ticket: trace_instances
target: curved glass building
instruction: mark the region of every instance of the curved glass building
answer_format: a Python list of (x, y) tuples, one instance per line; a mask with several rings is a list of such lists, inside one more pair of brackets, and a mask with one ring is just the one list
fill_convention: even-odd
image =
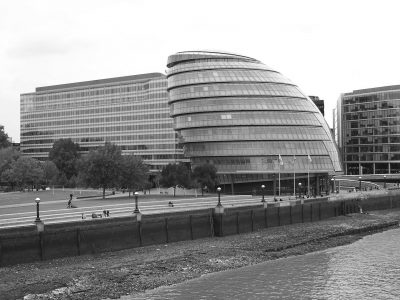
[[(301, 178), (311, 173), (314, 191), (319, 193), (321, 185), (319, 178), (324, 178), (328, 185), (327, 175), (342, 171), (337, 149), (326, 121), (314, 103), (293, 83), (281, 74), (253, 58), (225, 52), (199, 51), (188, 51), (174, 54), (168, 58), (168, 86), (171, 115), (174, 119), (174, 128), (178, 131), (185, 150), (185, 155), (191, 159), (192, 167), (207, 162), (214, 164), (217, 168), (220, 184), (272, 182), (275, 191), (277, 177), (287, 180), (286, 189), (295, 189)], [(309, 182), (303, 182), (303, 187)]]

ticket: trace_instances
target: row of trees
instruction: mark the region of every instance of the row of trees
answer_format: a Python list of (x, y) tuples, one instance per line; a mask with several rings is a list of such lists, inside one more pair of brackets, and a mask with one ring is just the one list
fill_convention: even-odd
[(192, 171), (187, 164), (179, 164), (170, 164), (163, 168), (161, 174), (160, 185), (164, 187), (174, 187), (174, 197), (175, 195), (176, 187), (187, 188), (201, 188), (202, 194), (205, 188), (214, 189), (217, 183), (217, 179), (216, 170), (215, 166), (211, 164), (205, 164), (197, 166)]
[(29, 157), (21, 156), (19, 152), (10, 147), (0, 149), (0, 179), (3, 183), (7, 183), (13, 190), (15, 187), (22, 188), (30, 188), (53, 185), (80, 186), (89, 186), (95, 188), (103, 188), (103, 198), (106, 189), (120, 187), (130, 191), (145, 188), (148, 183), (147, 178), (148, 168), (139, 157), (131, 155), (123, 155), (120, 149), (115, 145), (109, 143), (80, 157), (79, 152), (79, 145), (74, 143), (69, 139), (62, 139), (55, 142), (52, 149), (49, 154), (49, 160), (42, 162)]
[[(75, 143), (70, 139), (60, 139), (55, 142), (49, 154), (49, 160), (43, 161), (20, 155), (20, 153), (8, 145), (0, 149), (0, 180), (12, 188), (36, 188), (55, 185), (71, 187), (82, 186), (97, 188), (102, 188), (104, 198), (106, 189), (113, 188), (120, 188), (127, 189), (130, 197), (131, 191), (148, 188), (153, 184), (149, 182), (148, 168), (139, 157), (132, 155), (123, 155), (119, 147), (109, 142), (81, 157), (79, 144)], [(156, 179), (162, 187), (174, 187), (174, 196), (177, 187), (186, 188), (201, 188), (202, 193), (205, 187), (212, 189), (216, 186), (216, 168), (210, 164), (198, 165), (192, 172), (188, 164), (168, 164)]]

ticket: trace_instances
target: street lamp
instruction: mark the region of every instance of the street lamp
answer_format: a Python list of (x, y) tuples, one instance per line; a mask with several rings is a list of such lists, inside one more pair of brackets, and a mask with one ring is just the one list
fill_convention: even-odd
[(384, 177), (384, 188), (386, 188), (386, 175), (382, 176)]
[(221, 187), (217, 187), (218, 197), (218, 203), (216, 207), (215, 208), (215, 213), (219, 214), (223, 214), (224, 212), (224, 208), (221, 203), (220, 200)]
[(361, 182), (362, 178), (360, 175), (359, 180), (359, 190), (361, 193), (361, 186), (362, 180)]
[(260, 202), (265, 202), (265, 196), (264, 198), (265, 192), (265, 185), (263, 185), (265, 184), (261, 185), (262, 195), (262, 201)]
[(135, 199), (135, 209), (133, 213), (133, 214), (137, 216), (136, 217), (138, 222), (141, 222), (141, 217), (142, 215), (139, 210), (138, 205), (138, 194), (140, 193), (136, 192), (134, 193)]
[(36, 204), (36, 208), (37, 216), (35, 222), (41, 222), (39, 215), (39, 208), (40, 198), (36, 198), (35, 200)]
[(39, 208), (40, 198), (36, 198), (35, 200), (36, 204), (36, 210), (37, 216), (35, 220), (36, 228), (37, 226), (37, 231), (40, 233), (44, 231), (44, 224), (42, 220), (40, 220), (39, 213)]
[(333, 178), (331, 180), (333, 184), (333, 193), (337, 193), (336, 184), (336, 179), (334, 175)]
[(302, 183), (300, 182), (298, 183), (299, 189), (299, 199), (301, 196), (301, 189)]

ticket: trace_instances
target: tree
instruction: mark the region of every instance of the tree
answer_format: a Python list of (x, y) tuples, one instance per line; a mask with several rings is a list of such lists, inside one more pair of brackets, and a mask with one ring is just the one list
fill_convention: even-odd
[(4, 126), (2, 125), (0, 125), (0, 149), (10, 147), (12, 145), (7, 134), (4, 130)]
[(129, 198), (131, 192), (135, 189), (140, 189), (146, 187), (147, 179), (148, 167), (143, 163), (142, 159), (136, 156), (132, 155), (126, 155), (121, 157), (121, 172), (120, 183), (121, 187), (127, 188), (129, 193)]
[(59, 173), (59, 171), (55, 164), (51, 161), (44, 161), (46, 162), (42, 162), (41, 165), (43, 172), (43, 179), (44, 183), (48, 186), (48, 185), (55, 184), (57, 180), (57, 177)]
[(4, 148), (0, 149), (0, 176), (5, 171), (10, 168), (12, 163), (17, 160), (20, 156), (20, 152), (19, 152), (11, 147), (7, 147), (9, 148)]
[(74, 174), (76, 176), (78, 172), (77, 169), (77, 163), (80, 157), (79, 152), (80, 149), (79, 144), (75, 143), (70, 139), (60, 139), (55, 141), (52, 148), (49, 153), (49, 159), (54, 162), (59, 171), (64, 174), (68, 181)]
[(192, 185), (191, 178), (191, 172), (189, 168), (184, 164), (169, 164), (164, 167), (161, 173), (160, 185), (167, 188), (172, 187), (174, 190), (174, 198), (176, 193), (176, 187), (188, 188)]
[(108, 188), (112, 188), (118, 186), (120, 178), (121, 172), (120, 173), (122, 158), (121, 150), (115, 145), (107, 142), (104, 146), (100, 147), (96, 150), (90, 151), (87, 155), (82, 158), (81, 167), (82, 176), (87, 185), (96, 188), (103, 188), (103, 200), (105, 197), (105, 190)]
[(203, 189), (206, 187), (214, 188), (217, 183), (217, 176), (216, 174), (217, 170), (215, 166), (211, 164), (207, 163), (203, 164), (195, 167), (193, 171), (193, 178), (201, 188), (202, 194), (203, 197)]
[(13, 186), (16, 185), (22, 188), (29, 186), (33, 187), (38, 185), (42, 181), (43, 177), (43, 170), (38, 160), (28, 157), (21, 157), (12, 163), (10, 168), (5, 171), (2, 175), (2, 180), (3, 180), (9, 183)]

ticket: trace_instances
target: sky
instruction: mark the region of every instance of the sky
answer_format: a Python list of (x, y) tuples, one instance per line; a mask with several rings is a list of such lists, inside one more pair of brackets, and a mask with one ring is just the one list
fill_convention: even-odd
[(371, 1), (367, 0), (318, 0), (246, 0), (203, 0), (199, 1), (177, 0), (0, 0), (0, 123), (14, 142), (19, 142), (20, 94), (34, 92), (36, 87), (154, 72), (165, 73), (168, 56), (180, 51), (197, 50), (219, 50), (237, 53), (257, 59), (289, 78), (306, 94), (318, 96), (325, 101), (325, 118), (332, 127), (332, 111), (340, 94), (358, 89), (400, 84), (400, 2), (396, 0)]

